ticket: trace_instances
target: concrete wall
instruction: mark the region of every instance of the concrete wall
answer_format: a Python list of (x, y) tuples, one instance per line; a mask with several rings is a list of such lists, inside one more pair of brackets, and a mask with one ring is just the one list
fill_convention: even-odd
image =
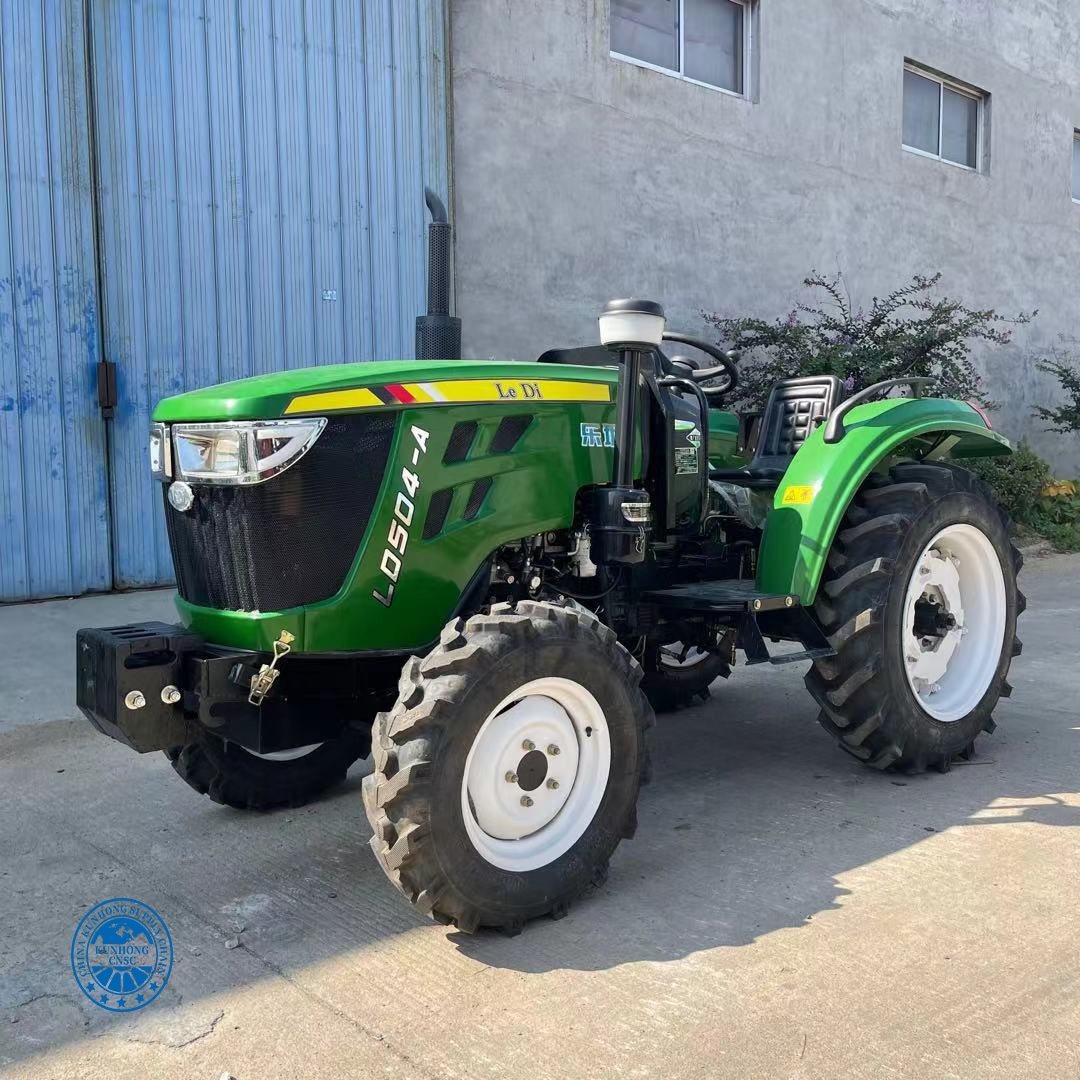
[[(1042, 312), (1010, 345), (978, 354), (993, 396), (1004, 402), (996, 424), (1009, 434), (1025, 434), (1064, 471), (1080, 470), (1080, 438), (1039, 434), (1030, 406), (1048, 401), (1053, 387), (1034, 370), (1032, 358), (1064, 340), (1080, 339), (1080, 206), (1070, 200), (1071, 139), (1080, 121), (1080, 3), (1069, 0), (759, 0), (758, 100), (740, 99), (609, 58), (608, 0), (453, 0), (451, 10), (457, 293), (468, 355), (531, 358), (547, 347), (595, 341), (597, 309), (612, 296), (641, 295), (663, 301), (675, 326), (701, 330), (700, 309), (775, 317), (789, 311), (808, 270), (843, 271), (857, 304), (920, 273), (944, 271), (944, 290), (977, 306)], [(901, 150), (902, 78), (904, 56), (988, 91), (989, 169), (978, 175)]]

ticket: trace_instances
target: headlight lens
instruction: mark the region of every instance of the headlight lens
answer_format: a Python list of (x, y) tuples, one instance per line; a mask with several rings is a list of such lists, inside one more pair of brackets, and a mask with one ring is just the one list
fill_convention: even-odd
[(155, 423), (151, 426), (149, 442), (149, 452), (151, 472), (154, 479), (160, 481), (164, 481), (172, 477), (172, 451), (167, 424)]
[(305, 418), (288, 420), (191, 424), (173, 424), (171, 428), (175, 476), (193, 483), (237, 485), (250, 485), (265, 481), (287, 469), (302, 457), (325, 428), (326, 418)]

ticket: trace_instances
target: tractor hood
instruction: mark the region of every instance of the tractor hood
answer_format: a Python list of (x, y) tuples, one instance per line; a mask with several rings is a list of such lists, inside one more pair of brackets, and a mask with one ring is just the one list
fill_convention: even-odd
[(404, 360), (332, 365), (272, 373), (221, 384), (163, 399), (153, 413), (155, 421), (170, 422), (241, 420), (358, 410), (371, 407), (423, 404), (514, 401), (531, 402), (613, 401), (618, 379), (617, 367), (576, 366), (534, 362), (457, 360), (427, 361)]

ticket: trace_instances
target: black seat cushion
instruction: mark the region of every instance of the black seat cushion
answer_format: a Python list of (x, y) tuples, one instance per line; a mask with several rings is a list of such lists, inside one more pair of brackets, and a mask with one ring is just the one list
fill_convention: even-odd
[(824, 422), (843, 396), (843, 384), (837, 376), (822, 375), (800, 377), (780, 381), (773, 386), (763, 414), (753, 458), (745, 468), (736, 470), (715, 470), (710, 474), (713, 479), (743, 484), (747, 486), (770, 486), (780, 480), (794, 455), (818, 426)]

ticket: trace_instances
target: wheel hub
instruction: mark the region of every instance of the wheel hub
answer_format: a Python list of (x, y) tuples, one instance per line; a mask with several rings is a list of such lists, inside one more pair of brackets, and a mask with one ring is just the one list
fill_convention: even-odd
[[(540, 830), (557, 816), (572, 791), (579, 759), (578, 742), (573, 723), (565, 708), (549, 697), (531, 694), (487, 721), (472, 749), (467, 777), (468, 794), (477, 824), (489, 836), (503, 840), (517, 840)], [(557, 756), (547, 753), (551, 747), (559, 748)]]
[(516, 772), (516, 782), (522, 791), (531, 792), (540, 786), (547, 779), (548, 767), (548, 759), (543, 752), (535, 749), (526, 753), (519, 763)]
[(689, 668), (710, 658), (710, 654), (701, 648), (677, 641), (660, 647), (659, 658), (661, 665), (672, 668)]
[(486, 860), (504, 869), (523, 871), (546, 865), (572, 846), (591, 823), (606, 790), (611, 758), (608, 725), (601, 706), (587, 689), (569, 679), (550, 677), (527, 683), (492, 711), (479, 730), (467, 757), (462, 783), (462, 813), (471, 842)]
[(905, 600), (902, 642), (906, 675), (918, 702), (931, 716), (944, 721), (958, 720), (974, 708), (989, 684), (1000, 655), (1005, 625), (1005, 600), (1004, 579), (997, 553), (987, 536), (971, 524), (957, 524), (940, 531), (921, 553), (910, 579)]

